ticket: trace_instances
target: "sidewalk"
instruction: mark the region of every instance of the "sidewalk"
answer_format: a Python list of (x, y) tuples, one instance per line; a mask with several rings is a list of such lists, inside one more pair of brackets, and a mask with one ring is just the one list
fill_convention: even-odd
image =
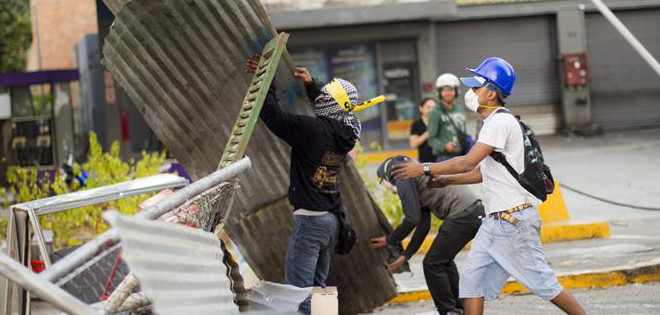
[[(605, 287), (635, 282), (660, 281), (660, 232), (657, 228), (660, 224), (660, 218), (612, 222), (612, 236), (608, 239), (595, 239), (548, 244), (544, 244), (545, 253), (550, 265), (559, 277), (564, 286), (576, 288)], [(393, 275), (399, 287), (400, 296), (392, 301), (396, 304), (428, 299), (427, 287), (424, 278), (422, 263), (423, 255), (415, 255), (410, 262), (411, 272)], [(463, 251), (456, 257), (456, 262), (460, 271), (468, 251)], [(520, 286), (509, 284), (504, 289), (504, 293), (510, 293), (520, 290)]]
[[(551, 167), (554, 177), (561, 183), (601, 197), (624, 203), (660, 208), (660, 129), (643, 130), (608, 133), (599, 137), (590, 138), (555, 136), (539, 138), (547, 164)], [(562, 192), (571, 217), (571, 221), (582, 222), (625, 220), (660, 217), (660, 211), (646, 211), (611, 205), (582, 196), (564, 188)], [(380, 163), (368, 163), (366, 172), (375, 178), (376, 170)], [(480, 193), (480, 185), (469, 185), (475, 192)], [(385, 154), (379, 154), (384, 159)]]
[[(660, 224), (660, 211), (639, 210), (605, 203), (581, 195), (567, 189), (561, 189), (571, 218), (570, 223), (597, 222), (607, 221), (610, 225), (611, 237), (606, 239), (592, 239), (558, 243), (544, 244), (548, 260), (564, 285), (575, 288), (603, 287), (635, 282), (660, 281)], [(625, 204), (660, 208), (660, 129), (608, 133), (600, 137), (589, 138), (554, 136), (540, 138), (546, 161), (550, 166), (556, 179), (561, 183), (584, 192)], [(417, 255), (410, 261), (412, 273), (395, 275), (401, 294), (394, 302), (405, 302), (428, 298), (422, 267), (423, 255)], [(456, 259), (460, 269), (468, 251), (462, 251)], [(504, 291), (508, 293), (521, 289), (520, 285), (508, 284)], [(369, 174), (375, 174), (378, 163), (370, 163), (368, 167)], [(471, 185), (476, 194), (480, 194), (479, 185)]]

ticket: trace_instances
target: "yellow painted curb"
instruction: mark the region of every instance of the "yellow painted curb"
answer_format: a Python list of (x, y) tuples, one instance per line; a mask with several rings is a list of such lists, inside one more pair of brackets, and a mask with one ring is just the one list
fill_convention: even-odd
[[(649, 264), (644, 264), (616, 270), (614, 269), (589, 272), (579, 274), (558, 276), (558, 280), (565, 289), (580, 289), (603, 288), (614, 286), (637, 283), (660, 282), (660, 262), (657, 260)], [(429, 290), (419, 290), (421, 291), (404, 292), (399, 294), (387, 303), (391, 304), (398, 304), (415, 302), (419, 301), (430, 300), (431, 296)], [(528, 292), (526, 288), (517, 281), (509, 281), (502, 289), (501, 294), (506, 295), (515, 293)]]
[(550, 243), (567, 241), (596, 238), (610, 238), (610, 228), (608, 222), (602, 221), (604, 222), (580, 223), (563, 223), (547, 225), (542, 226), (541, 231), (541, 237), (542, 243)]
[(427, 290), (423, 291), (415, 291), (399, 293), (396, 297), (389, 301), (388, 304), (401, 304), (414, 302), (421, 301), (431, 300), (432, 298), (430, 292)]
[[(557, 277), (560, 283), (565, 289), (578, 289), (601, 288), (636, 283), (656, 282), (660, 281), (660, 264), (657, 263), (652, 265), (644, 265), (628, 269), (610, 270), (605, 270), (573, 275), (565, 275)], [(509, 294), (521, 292), (528, 292), (526, 288), (516, 281), (510, 281), (502, 288), (502, 294)]]
[[(595, 222), (593, 223), (562, 223), (542, 226), (541, 231), (541, 237), (542, 243), (549, 243), (569, 241), (596, 238), (610, 238), (610, 228), (608, 222)], [(436, 235), (430, 235), (426, 237), (417, 254), (426, 254), (429, 250)], [(402, 241), (404, 248), (408, 246), (410, 239), (407, 238)], [(464, 248), (469, 250), (470, 243)]]
[(418, 158), (418, 152), (415, 150), (400, 150), (396, 151), (379, 152), (367, 153), (363, 153), (358, 156), (364, 157), (368, 163), (381, 163), (387, 158), (399, 155), (404, 155), (416, 159)]

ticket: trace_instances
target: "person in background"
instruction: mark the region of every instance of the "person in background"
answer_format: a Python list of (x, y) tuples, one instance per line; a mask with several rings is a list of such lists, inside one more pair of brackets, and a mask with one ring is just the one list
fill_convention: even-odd
[(410, 134), (410, 148), (418, 150), (418, 159), (420, 163), (435, 162), (436, 158), (431, 147), (428, 145), (428, 133), (427, 129), (429, 113), (433, 110), (437, 103), (435, 99), (431, 98), (424, 98), (419, 104), (420, 118), (412, 124)]
[(459, 129), (464, 135), (466, 130), (464, 109), (460, 106), (457, 106), (458, 90), (460, 83), (459, 78), (450, 73), (446, 73), (439, 76), (436, 81), (436, 87), (438, 91), (440, 102), (429, 114), (428, 133), (429, 131), (428, 142), (437, 158), (436, 161), (441, 162), (452, 158), (462, 154), (463, 149), (459, 140)]

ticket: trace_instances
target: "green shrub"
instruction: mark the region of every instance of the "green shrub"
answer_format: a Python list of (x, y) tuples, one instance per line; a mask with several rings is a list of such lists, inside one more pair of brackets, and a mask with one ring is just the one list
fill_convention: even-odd
[[(363, 154), (364, 150), (361, 144), (358, 143), (356, 147), (357, 157), (356, 166), (368, 190), (392, 225), (395, 227), (402, 223), (404, 216), (400, 200), (396, 194), (391, 194), (380, 185), (376, 174), (368, 174), (367, 167), (367, 157)], [(436, 216), (432, 215), (432, 231), (436, 231), (442, 222)], [(376, 143), (370, 144), (370, 149), (380, 153), (383, 149)]]
[[(109, 209), (115, 209), (124, 214), (131, 215), (137, 213), (139, 204), (151, 196), (141, 195), (75, 209), (40, 216), (41, 229), (54, 231), (54, 245), (55, 249), (83, 244), (108, 228), (102, 217), (102, 212)], [(133, 160), (125, 163), (120, 157), (119, 143), (114, 141), (109, 152), (103, 152), (95, 133), (90, 133), (90, 150), (86, 162), (81, 165), (74, 164), (74, 173), (78, 176), (84, 171), (89, 175), (82, 190), (105, 186), (157, 174), (158, 169), (165, 159), (165, 153), (152, 153), (142, 152), (142, 159), (137, 163)], [(47, 177), (43, 179), (37, 179), (38, 168), (26, 168), (12, 167), (8, 169), (7, 179), (13, 193), (17, 198), (17, 203), (22, 203), (51, 196), (69, 193), (69, 188), (57, 172), (53, 180)]]

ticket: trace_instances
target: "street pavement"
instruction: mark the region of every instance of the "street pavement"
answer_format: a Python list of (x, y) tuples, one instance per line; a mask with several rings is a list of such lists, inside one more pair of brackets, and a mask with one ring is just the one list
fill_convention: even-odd
[[(540, 140), (547, 162), (550, 166), (555, 177), (561, 183), (597, 196), (632, 205), (660, 208), (660, 129), (643, 130), (608, 133), (599, 137), (591, 138), (554, 136)], [(563, 195), (573, 221), (613, 221), (660, 217), (660, 211), (639, 210), (605, 203), (582, 196), (566, 189), (562, 189)]]
[[(583, 306), (589, 315), (620, 315), (624, 314), (635, 315), (655, 315), (660, 314), (660, 283), (654, 283), (619, 286), (604, 289), (570, 290)], [(552, 304), (530, 294), (524, 295), (514, 295), (504, 296), (492, 302), (486, 302), (485, 315), (512, 314), (532, 314), (537, 315), (564, 314)], [(433, 315), (438, 313), (434, 311), (434, 306), (432, 300), (414, 303), (384, 306), (376, 310), (371, 314), (388, 315), (406, 314), (411, 315)]]
[[(593, 195), (621, 203), (640, 206), (660, 208), (660, 129), (608, 133), (602, 136), (590, 138), (554, 136), (541, 138), (540, 142), (547, 162), (550, 166), (556, 179), (561, 183)], [(563, 194), (572, 222), (590, 222), (609, 221), (612, 236), (607, 239), (594, 239), (548, 244), (544, 244), (547, 258), (557, 275), (572, 274), (604, 269), (624, 269), (628, 266), (644, 263), (660, 263), (660, 211), (640, 210), (625, 206), (614, 205), (583, 196), (567, 189), (561, 189)], [(603, 290), (577, 291), (585, 300), (590, 314), (660, 314), (660, 284), (632, 285)], [(555, 314), (553, 307), (535, 297), (506, 296), (493, 303), (487, 314), (500, 314), (515, 312), (523, 314)], [(411, 272), (395, 275), (400, 292), (426, 290), (422, 267), (423, 255), (417, 255), (410, 260)], [(381, 314), (395, 314), (420, 312), (433, 309), (431, 301), (385, 307)], [(468, 252), (464, 251), (457, 256), (456, 261), (460, 268)], [(368, 165), (369, 173), (375, 175), (376, 163)], [(513, 302), (520, 303), (522, 310), (511, 306)], [(470, 186), (476, 193), (480, 194), (480, 187)]]
[[(613, 132), (592, 138), (555, 136), (541, 137), (540, 142), (546, 162), (550, 166), (556, 180), (571, 187), (597, 196), (632, 205), (660, 208), (660, 129), (648, 129), (644, 130)], [(660, 211), (637, 210), (632, 208), (613, 205), (585, 197), (566, 189), (561, 189), (571, 217), (571, 221), (584, 222), (640, 219), (645, 218), (660, 218)], [(366, 172), (375, 178), (379, 163), (369, 163)], [(476, 193), (480, 193), (479, 185), (469, 185)]]
[[(558, 276), (572, 274), (576, 274), (605, 269), (629, 269), (633, 266), (641, 264), (653, 263), (660, 264), (660, 217), (650, 219), (638, 219), (627, 221), (619, 221), (611, 222), (611, 237), (607, 239), (591, 239), (557, 243), (543, 244), (547, 260), (552, 268)], [(393, 275), (401, 292), (427, 290), (424, 278), (422, 265), (423, 255), (416, 255), (409, 261), (411, 272)], [(468, 252), (464, 250), (457, 255), (456, 262), (460, 271)]]

